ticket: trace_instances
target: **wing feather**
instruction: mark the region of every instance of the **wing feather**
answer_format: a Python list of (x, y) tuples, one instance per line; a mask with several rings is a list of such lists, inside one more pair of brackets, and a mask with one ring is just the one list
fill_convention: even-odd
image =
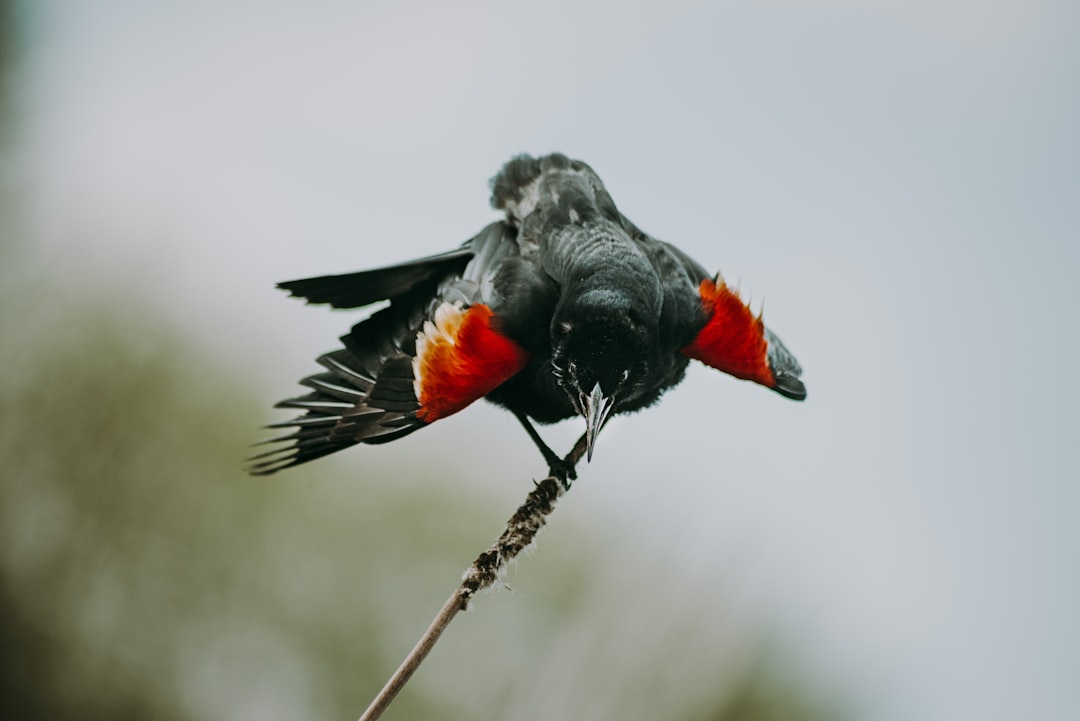
[[(300, 381), (311, 392), (279, 402), (276, 406), (304, 411), (301, 416), (268, 425), (272, 428), (293, 428), (293, 432), (259, 442), (280, 445), (249, 458), (248, 471), (256, 475), (267, 475), (360, 443), (380, 444), (406, 436), (446, 413), (421, 417), (414, 372), (417, 341), (425, 327), (433, 324), (439, 307), (468, 307), (480, 301), (483, 290), (507, 258), (517, 254), (516, 231), (505, 222), (492, 223), (458, 250), (391, 267), (337, 276), (327, 276), (283, 283), (281, 287), (314, 303), (326, 303), (339, 308), (357, 307), (387, 299), (391, 303), (357, 324), (341, 338), (344, 347), (321, 355), (317, 362), (325, 369)], [(473, 386), (473, 395), (459, 399), (465, 405), (482, 396), (493, 380), (481, 378)]]

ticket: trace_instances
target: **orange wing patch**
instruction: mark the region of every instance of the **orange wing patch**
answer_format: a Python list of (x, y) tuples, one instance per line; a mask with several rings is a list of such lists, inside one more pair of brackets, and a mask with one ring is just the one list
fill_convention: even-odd
[(487, 305), (477, 304), (465, 309), (456, 304), (444, 303), (435, 311), (434, 320), (425, 322), (416, 342), (416, 355), (413, 361), (414, 391), (419, 403), (417, 418), (429, 423), (457, 412), (489, 393), (522, 369), (530, 355), (512, 340), (499, 332), (493, 311)]
[(738, 378), (754, 381), (771, 388), (777, 383), (767, 360), (768, 344), (764, 334), (764, 325), (761, 315), (755, 316), (737, 293), (733, 291), (718, 277), (719, 283), (707, 278), (700, 283), (699, 290), (705, 311), (711, 317), (691, 344), (681, 349), (683, 354)]

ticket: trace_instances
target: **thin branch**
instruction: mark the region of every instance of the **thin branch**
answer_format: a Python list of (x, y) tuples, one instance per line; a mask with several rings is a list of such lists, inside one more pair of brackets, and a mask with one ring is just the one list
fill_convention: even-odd
[[(479, 555), (465, 573), (461, 584), (451, 595), (435, 617), (428, 629), (363, 714), (358, 721), (374, 721), (381, 716), (423, 661), (457, 613), (466, 609), (472, 598), (479, 592), (489, 587), (501, 576), (510, 561), (531, 544), (550, 513), (554, 510), (556, 500), (566, 491), (558, 479), (550, 476), (537, 484), (507, 523), (506, 528), (495, 543), (487, 550)], [(565, 459), (572, 467), (576, 465), (586, 452), (586, 437), (582, 436)]]

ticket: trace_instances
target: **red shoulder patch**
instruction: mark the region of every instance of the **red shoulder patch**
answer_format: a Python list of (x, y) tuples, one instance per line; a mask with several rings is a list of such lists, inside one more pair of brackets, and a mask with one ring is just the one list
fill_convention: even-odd
[(530, 355), (512, 340), (499, 332), (495, 315), (488, 305), (477, 304), (465, 309), (445, 302), (436, 310), (434, 320), (426, 322), (417, 339), (417, 352), (413, 362), (415, 395), (419, 403), (417, 418), (429, 423), (457, 412), (489, 393), (522, 369)]
[(775, 385), (775, 379), (767, 358), (768, 345), (764, 333), (764, 325), (760, 315), (755, 316), (742, 299), (721, 280), (717, 283), (710, 279), (706, 279), (701, 282), (699, 289), (704, 309), (710, 318), (691, 344), (679, 350), (685, 355), (738, 378), (757, 382), (770, 388)]

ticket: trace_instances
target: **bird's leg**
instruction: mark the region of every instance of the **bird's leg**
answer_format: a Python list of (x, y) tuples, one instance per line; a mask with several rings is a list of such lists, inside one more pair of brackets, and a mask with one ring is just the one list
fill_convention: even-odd
[(564, 488), (568, 490), (572, 481), (577, 477), (574, 464), (568, 458), (564, 459), (557, 455), (543, 440), (526, 415), (516, 412), (514, 413), (525, 429), (529, 436), (540, 451), (548, 465), (550, 474), (561, 482)]

